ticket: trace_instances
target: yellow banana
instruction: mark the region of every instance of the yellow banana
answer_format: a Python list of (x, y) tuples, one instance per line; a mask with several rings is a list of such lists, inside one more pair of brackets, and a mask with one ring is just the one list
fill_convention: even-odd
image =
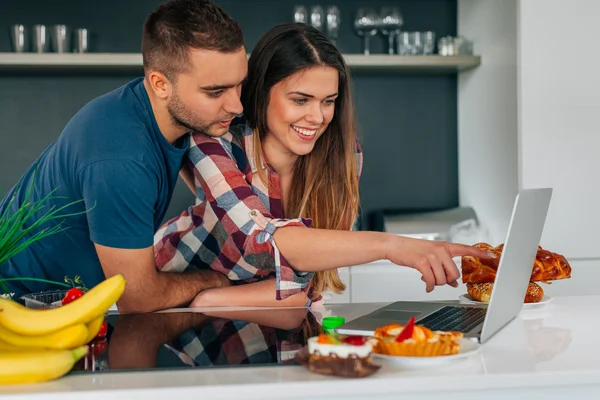
[(4, 342), (0, 340), (0, 353), (12, 351), (16, 351), (31, 350), (29, 349), (12, 345)]
[(10, 345), (29, 348), (64, 349), (72, 349), (84, 345), (88, 336), (88, 328), (83, 324), (76, 324), (51, 333), (37, 336), (26, 336), (11, 331), (0, 324), (0, 340)]
[(102, 314), (94, 320), (89, 323), (87, 327), (88, 329), (88, 334), (86, 339), (84, 343), (86, 344), (88, 343), (95, 338), (99, 331), (101, 327), (104, 320), (104, 314)]
[(47, 350), (43, 349), (8, 352), (0, 352), (0, 384), (18, 384), (40, 382), (46, 381), (58, 378), (70, 372), (76, 362), (88, 353), (87, 346), (82, 346), (72, 350)]
[(76, 300), (58, 308), (45, 310), (29, 309), (14, 301), (0, 298), (0, 323), (13, 332), (25, 335), (44, 335), (78, 323), (88, 324), (99, 316), (104, 314), (121, 296), (125, 288), (125, 278), (121, 275), (114, 275), (95, 286), (82, 296)]

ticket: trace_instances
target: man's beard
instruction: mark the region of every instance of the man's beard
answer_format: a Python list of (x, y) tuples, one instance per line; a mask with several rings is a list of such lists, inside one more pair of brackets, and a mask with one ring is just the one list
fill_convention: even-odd
[(170, 115), (173, 124), (178, 125), (192, 131), (208, 134), (208, 130), (216, 121), (208, 123), (196, 117), (183, 105), (178, 97), (174, 95), (167, 104), (167, 109)]
[(235, 115), (226, 115), (209, 122), (203, 120), (194, 116), (193, 112), (189, 111), (180, 100), (178, 96), (174, 95), (167, 104), (167, 109), (171, 117), (172, 123), (185, 128), (189, 130), (189, 131), (203, 133), (215, 137), (219, 137), (226, 133), (230, 128), (215, 127), (212, 133), (210, 128), (219, 122), (231, 119), (235, 117)]

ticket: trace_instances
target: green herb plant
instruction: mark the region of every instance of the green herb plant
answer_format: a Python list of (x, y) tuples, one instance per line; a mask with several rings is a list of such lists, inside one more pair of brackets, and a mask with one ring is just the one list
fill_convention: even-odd
[[(4, 263), (32, 244), (67, 229), (63, 220), (53, 226), (41, 227), (51, 221), (85, 213), (86, 211), (76, 213), (64, 214), (60, 213), (66, 208), (84, 200), (74, 201), (60, 207), (52, 206), (45, 211), (39, 219), (31, 221), (32, 217), (38, 212), (46, 207), (49, 199), (66, 197), (52, 196), (57, 189), (53, 190), (40, 200), (34, 201), (30, 200), (37, 171), (36, 170), (22, 204), (14, 214), (9, 216), (8, 211), (15, 200), (14, 194), (0, 217), (0, 265)], [(31, 278), (25, 277), (0, 279), (0, 289), (5, 294), (10, 294), (8, 286), (3, 282), (14, 280), (26, 280), (43, 282), (68, 287), (74, 287), (76, 283), (82, 284), (80, 277), (76, 275), (75, 279), (65, 278), (65, 283), (52, 281), (39, 278)]]

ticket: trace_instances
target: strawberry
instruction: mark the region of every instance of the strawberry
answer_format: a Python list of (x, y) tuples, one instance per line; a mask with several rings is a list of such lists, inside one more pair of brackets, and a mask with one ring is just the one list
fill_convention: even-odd
[(351, 345), (359, 346), (364, 345), (367, 339), (363, 336), (348, 336), (343, 339), (344, 344), (345, 343)]
[(397, 337), (395, 341), (398, 342), (402, 342), (408, 339), (412, 338), (413, 333), (415, 324), (415, 320), (414, 316), (412, 316), (409, 321), (404, 327), (400, 333)]

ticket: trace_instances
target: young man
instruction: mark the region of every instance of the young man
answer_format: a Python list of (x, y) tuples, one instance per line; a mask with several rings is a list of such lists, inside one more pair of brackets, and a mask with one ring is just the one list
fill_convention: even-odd
[[(247, 72), (247, 59), (240, 26), (216, 5), (200, 0), (174, 0), (157, 8), (146, 20), (143, 31), (142, 48), (145, 76), (91, 101), (71, 119), (57, 140), (44, 151), (0, 204), (0, 215), (6, 208), (11, 216), (21, 204), (29, 187), (33, 184), (32, 201), (36, 201), (56, 190), (44, 209), (29, 220), (31, 224), (46, 210), (80, 200), (62, 212), (78, 214), (51, 221), (48, 228), (62, 222), (67, 229), (32, 244), (0, 267), (0, 278), (33, 277), (63, 282), (65, 276), (80, 276), (88, 288), (115, 274), (123, 274), (127, 282), (126, 289), (118, 304), (120, 312), (149, 312), (186, 304), (202, 290), (227, 285), (228, 280), (216, 272), (195, 270), (183, 273), (158, 272), (155, 266), (153, 250), (153, 235), (160, 224), (168, 207), (188, 143), (188, 132), (195, 130), (214, 136), (226, 134), (232, 119), (242, 112), (240, 89)], [(17, 298), (24, 294), (58, 287), (32, 281), (9, 281), (9, 287)]]

